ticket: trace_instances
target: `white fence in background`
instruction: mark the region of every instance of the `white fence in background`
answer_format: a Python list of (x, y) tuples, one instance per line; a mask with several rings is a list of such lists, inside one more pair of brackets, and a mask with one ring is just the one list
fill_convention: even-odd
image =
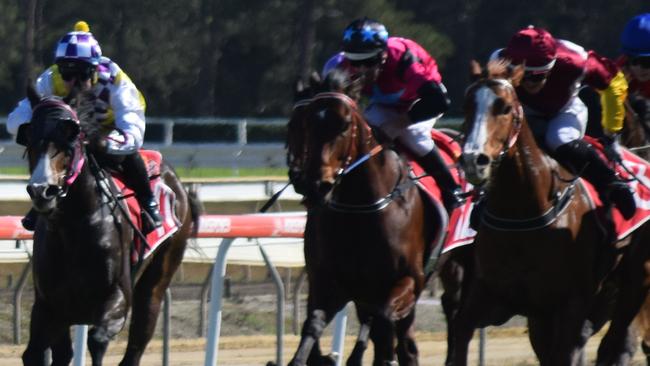
[[(224, 167), (233, 169), (255, 167), (282, 167), (286, 166), (284, 144), (281, 132), (287, 122), (288, 117), (274, 118), (222, 118), (216, 117), (194, 118), (185, 118), (147, 117), (147, 136), (144, 147), (161, 151), (167, 160), (177, 167), (199, 168), (208, 167)], [(6, 132), (6, 117), (0, 117), (0, 167), (18, 166), (23, 164), (22, 159), (24, 148), (15, 144)], [(223, 138), (218, 135), (219, 130), (211, 131), (210, 136), (202, 136), (201, 141), (188, 141), (188, 136), (176, 136), (184, 134), (184, 129), (193, 129), (200, 125), (213, 127), (224, 126), (228, 131)], [(436, 127), (452, 127), (459, 125), (459, 118), (450, 118), (439, 121)], [(273, 136), (272, 141), (268, 142), (260, 141), (260, 129), (266, 127), (268, 133)]]

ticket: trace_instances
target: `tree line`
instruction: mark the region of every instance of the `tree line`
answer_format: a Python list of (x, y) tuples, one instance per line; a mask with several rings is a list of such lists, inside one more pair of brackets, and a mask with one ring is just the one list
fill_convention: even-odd
[(291, 110), (292, 86), (297, 78), (307, 76), (311, 70), (320, 70), (324, 62), (339, 49), (342, 30), (353, 19), (366, 15), (384, 22), (391, 34), (416, 39), (438, 60), (443, 78), (452, 98), (452, 114), (459, 114), (463, 92), (468, 83), (467, 71), (469, 59), (485, 60), (493, 50), (504, 46), (515, 31), (529, 24), (545, 27), (558, 38), (565, 38), (610, 57), (618, 56), (620, 35), (626, 21), (636, 14), (649, 10), (642, 0), (596, 1), (570, 0), (538, 0), (534, 2), (515, 0), (320, 0), (188, 0), (184, 1), (170, 0), (23, 0), (0, 2), (0, 47), (3, 55), (0, 59), (0, 114), (7, 114), (23, 96), (27, 81), (35, 79), (41, 71), (52, 63), (55, 44), (80, 19), (88, 22), (105, 55), (117, 62), (134, 81), (147, 100), (149, 116), (286, 116)]

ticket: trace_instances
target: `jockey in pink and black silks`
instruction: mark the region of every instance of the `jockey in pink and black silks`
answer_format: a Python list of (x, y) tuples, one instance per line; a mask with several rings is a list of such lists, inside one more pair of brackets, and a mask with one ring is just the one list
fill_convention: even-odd
[(435, 59), (415, 41), (399, 37), (389, 37), (385, 25), (367, 18), (354, 20), (344, 31), (342, 43), (343, 51), (333, 56), (324, 66), (323, 77), (333, 68), (344, 68), (354, 73), (364, 74), (364, 94), (369, 97), (369, 104), (364, 113), (369, 124), (380, 129), (386, 136), (404, 146), (427, 173), (433, 176), (441, 189), (445, 206), (449, 212), (461, 203), (459, 187), (439, 153), (431, 137), (431, 130), (436, 122), (448, 108), (450, 103)]
[[(127, 185), (135, 191), (141, 205), (150, 218), (154, 227), (160, 226), (161, 220), (157, 204), (151, 191), (145, 165), (138, 152), (143, 143), (145, 128), (145, 101), (142, 95), (131, 80), (118, 65), (107, 57), (103, 57), (100, 46), (90, 31), (87, 23), (80, 21), (75, 24), (74, 31), (68, 33), (60, 39), (55, 50), (55, 64), (44, 71), (38, 78), (35, 85), (36, 91), (42, 96), (67, 96), (74, 87), (80, 91), (91, 90), (95, 96), (95, 119), (107, 131), (102, 153), (113, 157), (107, 160), (118, 161), (124, 174)], [(19, 136), (20, 127), (31, 120), (32, 107), (26, 98), (19, 102), (17, 107), (7, 117), (7, 130), (15, 137)], [(23, 221), (25, 227), (32, 230), (36, 219), (35, 213), (31, 211)]]
[(588, 51), (569, 41), (556, 39), (546, 30), (530, 26), (519, 31), (511, 38), (506, 48), (493, 52), (491, 59), (503, 58), (516, 65), (523, 64), (525, 68), (525, 73), (520, 85), (516, 87), (517, 94), (524, 107), (526, 117), (537, 138), (556, 160), (594, 184), (604, 202), (613, 202), (627, 219), (634, 214), (636, 206), (632, 193), (626, 184), (618, 179), (615, 173), (606, 163), (602, 161), (593, 147), (582, 139), (586, 131), (588, 114), (586, 105), (578, 98), (579, 89), (585, 84), (599, 92), (602, 111), (602, 126), (611, 149), (616, 149), (616, 135), (623, 128), (624, 104), (627, 93), (627, 83), (623, 74), (613, 61), (599, 55), (593, 51)]

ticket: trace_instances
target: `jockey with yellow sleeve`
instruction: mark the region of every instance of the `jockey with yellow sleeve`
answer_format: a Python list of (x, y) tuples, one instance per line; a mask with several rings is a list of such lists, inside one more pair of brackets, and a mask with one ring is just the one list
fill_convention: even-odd
[[(36, 81), (36, 91), (43, 96), (67, 96), (74, 86), (80, 90), (91, 90), (95, 95), (95, 118), (106, 129), (105, 150), (101, 152), (107, 154), (107, 159), (98, 160), (118, 161), (124, 173), (125, 184), (134, 190), (138, 200), (154, 227), (159, 227), (162, 223), (157, 204), (150, 187), (146, 167), (138, 151), (143, 143), (145, 128), (145, 103), (144, 98), (130, 79), (115, 62), (106, 57), (102, 57), (100, 46), (89, 30), (87, 23), (80, 21), (75, 24), (74, 31), (68, 33), (59, 40), (55, 52), (55, 63), (41, 74)], [(31, 120), (32, 109), (28, 100), (23, 98), (7, 118), (7, 130), (14, 136), (18, 135), (19, 127)], [(32, 231), (36, 221), (36, 214), (32, 209), (23, 220), (23, 226)]]
[(628, 219), (634, 214), (636, 207), (633, 195), (629, 188), (601, 158), (592, 146), (583, 140), (586, 128), (588, 115), (586, 106), (578, 97), (579, 88), (583, 85), (588, 85), (599, 92), (602, 106), (602, 123), (606, 138), (606, 143), (615, 145), (607, 148), (616, 148), (616, 134), (622, 129), (624, 114), (624, 103), (627, 93), (627, 81), (614, 62), (608, 59), (568, 41), (555, 39), (547, 30), (530, 26), (517, 32), (510, 40), (506, 48), (494, 52), (491, 58), (504, 58), (510, 60), (512, 64), (524, 64), (525, 70), (524, 76), (520, 84), (516, 89), (518, 97), (524, 106), (524, 111), (529, 124), (538, 137), (556, 160), (593, 184), (604, 202), (611, 202), (616, 205), (624, 218)]
[(623, 55), (617, 60), (617, 63), (625, 75), (628, 82), (628, 98), (629, 104), (633, 111), (639, 118), (642, 125), (647, 132), (646, 134), (650, 136), (650, 13), (646, 13), (634, 17), (627, 23), (622, 34), (621, 39), (622, 51)]
[(389, 37), (384, 25), (374, 20), (364, 18), (355, 20), (345, 28), (342, 43), (344, 51), (335, 55), (324, 65), (323, 78), (333, 68), (349, 69), (354, 73), (363, 74), (365, 83), (363, 93), (370, 98), (369, 106), (364, 110), (364, 115), (369, 124), (378, 128), (388, 137), (404, 146), (424, 170), (435, 179), (441, 191), (444, 205), (449, 213), (463, 202), (460, 197), (461, 189), (454, 179), (435, 145), (431, 135), (432, 128), (441, 115), (448, 110), (449, 100), (434, 58), (418, 44), (412, 40), (399, 37)]

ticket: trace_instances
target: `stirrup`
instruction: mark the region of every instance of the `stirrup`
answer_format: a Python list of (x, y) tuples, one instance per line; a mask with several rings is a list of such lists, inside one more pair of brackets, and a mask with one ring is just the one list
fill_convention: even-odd
[(142, 216), (152, 227), (150, 231), (154, 229), (162, 226), (162, 217), (158, 208), (158, 204), (152, 200), (142, 205)]
[(451, 213), (455, 209), (461, 206), (465, 203), (465, 198), (463, 198), (463, 190), (459, 187), (452, 190), (442, 190), (441, 193), (443, 203), (448, 213)]

